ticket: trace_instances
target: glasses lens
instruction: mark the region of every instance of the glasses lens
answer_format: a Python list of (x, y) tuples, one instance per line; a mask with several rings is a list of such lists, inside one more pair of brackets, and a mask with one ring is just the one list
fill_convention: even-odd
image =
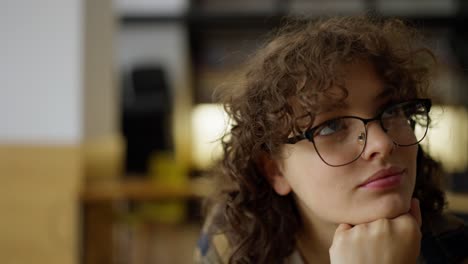
[(428, 127), (429, 120), (428, 115), (428, 110), (425, 105), (419, 102), (405, 102), (390, 108), (385, 111), (382, 116), (382, 124), (387, 133), (397, 145), (406, 146), (417, 144), (425, 137)]
[(360, 120), (355, 118), (341, 118), (333, 120), (327, 122), (316, 129), (313, 136), (315, 148), (322, 159), (324, 161), (328, 164), (334, 166), (338, 166), (346, 164), (353, 161), (360, 156), (365, 145), (365, 133), (366, 131), (364, 123)]
[[(364, 122), (358, 118), (346, 117), (328, 121), (314, 130), (314, 134), (308, 136), (313, 138), (315, 147), (322, 160), (329, 165), (334, 166), (339, 166), (347, 164), (357, 159), (361, 154), (365, 146), (366, 138), (366, 128)], [(385, 110), (381, 117), (381, 123), (384, 129), (394, 143), (400, 146), (408, 146), (416, 144), (423, 140), (427, 132), (429, 121), (428, 113), (429, 109), (421, 101), (413, 101), (398, 104)]]

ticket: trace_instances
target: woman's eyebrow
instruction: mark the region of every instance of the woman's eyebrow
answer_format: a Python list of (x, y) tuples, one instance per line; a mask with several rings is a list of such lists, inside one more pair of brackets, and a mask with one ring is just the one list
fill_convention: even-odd
[(385, 99), (391, 96), (393, 92), (393, 90), (391, 88), (387, 87), (385, 87), (383, 91), (382, 91), (378, 94), (376, 95), (375, 99), (379, 100), (380, 99)]

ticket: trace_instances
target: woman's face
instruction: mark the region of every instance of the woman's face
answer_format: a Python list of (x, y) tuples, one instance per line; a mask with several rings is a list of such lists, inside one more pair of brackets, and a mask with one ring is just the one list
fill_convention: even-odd
[[(364, 150), (360, 157), (352, 163), (339, 167), (332, 167), (324, 163), (318, 155), (312, 143), (307, 140), (300, 141), (295, 144), (284, 144), (283, 158), (278, 164), (277, 172), (272, 181), (272, 185), (278, 194), (284, 195), (292, 191), (302, 215), (312, 221), (316, 220), (336, 224), (342, 223), (357, 224), (368, 222), (381, 218), (392, 218), (408, 211), (410, 207), (410, 202), (415, 185), (417, 146), (403, 147), (395, 146), (392, 141), (383, 130), (378, 121), (368, 124), (367, 142)], [(348, 96), (345, 101), (346, 106), (335, 111), (318, 114), (314, 122), (313, 126), (335, 117), (347, 115), (365, 118), (373, 118), (392, 99), (384, 96), (384, 85), (370, 63), (364, 62), (356, 62), (345, 67), (345, 84), (348, 91)], [(366, 185), (371, 177), (395, 175)]]

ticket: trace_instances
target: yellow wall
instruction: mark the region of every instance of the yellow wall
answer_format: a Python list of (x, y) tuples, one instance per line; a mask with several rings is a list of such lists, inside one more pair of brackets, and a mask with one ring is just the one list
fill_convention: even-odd
[(4, 145), (0, 147), (0, 258), (2, 263), (11, 264), (19, 263), (52, 264), (59, 264), (78, 263), (79, 214), (78, 191), (79, 193), (81, 175), (80, 148), (76, 146)]

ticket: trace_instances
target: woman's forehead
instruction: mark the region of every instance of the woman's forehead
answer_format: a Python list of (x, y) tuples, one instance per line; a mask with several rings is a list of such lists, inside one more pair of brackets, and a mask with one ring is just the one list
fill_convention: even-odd
[[(353, 107), (366, 105), (373, 108), (377, 108), (388, 101), (398, 97), (398, 93), (394, 87), (387, 85), (382, 81), (376, 79), (372, 80), (372, 77), (361, 75), (362, 79), (350, 85), (333, 85), (319, 93), (313, 93), (309, 102), (300, 102), (293, 104), (294, 112), (297, 120), (309, 120), (319, 114), (337, 111), (341, 112)], [(307, 96), (297, 96), (305, 101), (307, 100)]]
[(326, 105), (335, 105), (338, 107), (347, 107), (350, 103), (350, 101), (362, 101), (367, 98), (369, 102), (374, 100), (379, 101), (386, 99), (396, 93), (395, 88), (389, 85), (379, 73), (373, 63), (368, 60), (360, 59), (338, 67), (338, 77), (329, 88), (324, 91), (324, 100), (320, 100)]
[(302, 89), (289, 100), (289, 105), (293, 110), (292, 115), (296, 128), (304, 129), (311, 126), (318, 121), (317, 115), (321, 121), (324, 116), (343, 115), (347, 115), (359, 113), (369, 113), (378, 111), (386, 104), (390, 101), (396, 101), (408, 97), (404, 90), (391, 84), (389, 80), (385, 80), (381, 74), (371, 61), (366, 59), (356, 59), (356, 60), (337, 66), (329, 83), (321, 86), (314, 82), (313, 76), (308, 76), (306, 82), (305, 89)]

